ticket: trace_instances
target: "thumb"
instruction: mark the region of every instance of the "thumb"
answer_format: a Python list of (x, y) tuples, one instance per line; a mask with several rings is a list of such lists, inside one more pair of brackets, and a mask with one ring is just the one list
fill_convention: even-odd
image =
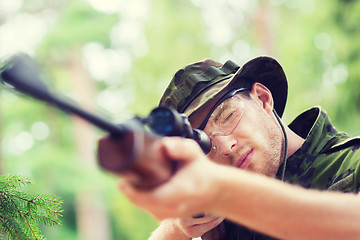
[(163, 150), (166, 156), (177, 161), (191, 162), (192, 161), (198, 158), (205, 156), (205, 155), (198, 144), (194, 141), (195, 140), (178, 137), (166, 137), (162, 139), (163, 146)]

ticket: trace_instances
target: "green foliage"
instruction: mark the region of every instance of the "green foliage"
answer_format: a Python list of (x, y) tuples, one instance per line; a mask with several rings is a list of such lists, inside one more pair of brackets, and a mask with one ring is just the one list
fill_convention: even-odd
[(31, 195), (20, 191), (20, 188), (31, 183), (30, 179), (16, 175), (7, 175), (5, 176), (0, 176), (0, 233), (7, 237), (9, 239), (45, 239), (40, 230), (40, 224), (51, 226), (60, 224), (61, 210), (61, 202), (57, 196), (45, 194), (33, 194)]
[(209, 54), (211, 47), (208, 40), (205, 37), (205, 29), (201, 20), (200, 9), (194, 7), (190, 1), (176, 1), (161, 0), (153, 2), (151, 15), (145, 23), (145, 29), (146, 39), (150, 47), (149, 52), (146, 56), (135, 59), (130, 75), (132, 84), (136, 90), (136, 100), (129, 108), (136, 114), (149, 114), (150, 110), (158, 104), (161, 95), (176, 70), (188, 63), (198, 61), (204, 58), (210, 58)]
[(92, 8), (84, 1), (71, 1), (66, 5), (64, 6), (56, 26), (44, 40), (42, 45), (42, 49), (57, 48), (60, 50), (69, 50), (68, 48), (75, 45), (80, 46), (90, 41), (96, 41), (104, 43), (109, 46), (109, 41), (108, 34), (114, 24), (118, 21), (118, 17), (114, 14), (112, 15), (102, 14), (96, 11)]
[(360, 52), (359, 54), (360, 42), (358, 41), (360, 34), (360, 29), (358, 25), (360, 20), (360, 16), (358, 13), (360, 10), (360, 1), (336, 0), (333, 6), (333, 24), (336, 31), (334, 37), (337, 44), (333, 47), (338, 57), (338, 61), (346, 65), (349, 74), (347, 80), (338, 84), (336, 100), (337, 98), (338, 100), (334, 106), (334, 117), (341, 127), (349, 131), (351, 135), (360, 134), (359, 126), (356, 124), (359, 120), (360, 112), (360, 91), (359, 93), (360, 84), (359, 80), (360, 76), (360, 71), (358, 64), (360, 61)]
[[(135, 99), (125, 108), (135, 114), (146, 115), (157, 105), (159, 98), (175, 71), (185, 64), (207, 58), (212, 58), (222, 62), (227, 58), (242, 64), (243, 56), (271, 55), (278, 59), (285, 70), (289, 81), (289, 95), (285, 116), (285, 122), (289, 122), (304, 109), (316, 105), (322, 105), (329, 113), (337, 129), (347, 131), (352, 135), (360, 134), (360, 130), (357, 124), (360, 114), (360, 70), (359, 66), (360, 56), (359, 26), (360, 18), (360, 2), (352, 0), (331, 0), (327, 1), (299, 0), (243, 1), (239, 4), (230, 5), (240, 1), (188, 1), (165, 0), (149, 1), (150, 11), (144, 19), (128, 19), (119, 12), (108, 14), (97, 11), (84, 0), (57, 1), (53, 0), (24, 0), (23, 13), (39, 16), (48, 16), (44, 12), (55, 14), (54, 23), (36, 51), (40, 63), (44, 65), (44, 72), (48, 74), (60, 92), (68, 91), (73, 81), (69, 58), (75, 49), (81, 51), (83, 45), (92, 42), (99, 43), (105, 51), (114, 50), (128, 53), (131, 66), (128, 71), (112, 78), (112, 86), (108, 86), (106, 81), (96, 81), (97, 94), (108, 87), (117, 87), (123, 90), (129, 89)], [(113, 239), (131, 240), (146, 239), (157, 224), (155, 220), (131, 204), (121, 195), (116, 187), (116, 178), (107, 179), (101, 174), (99, 169), (91, 169), (79, 160), (75, 147), (74, 130), (69, 116), (61, 115), (58, 111), (31, 99), (3, 92), (0, 103), (1, 130), (1, 165), (3, 171), (19, 174), (26, 173), (38, 182), (31, 188), (31, 192), (56, 192), (65, 202), (61, 228), (41, 228), (50, 239), (80, 240), (77, 218), (76, 199), (82, 189), (96, 189), (107, 207)], [(136, 44), (131, 42), (112, 44), (114, 26), (120, 26), (128, 22), (137, 22), (129, 27), (141, 26), (138, 39), (146, 43), (146, 50), (139, 55), (136, 54)], [(43, 140), (35, 139), (31, 148), (19, 152), (14, 143), (20, 133), (32, 134), (31, 128), (35, 122), (44, 122), (49, 128), (49, 137)], [(222, 45), (213, 45), (208, 33), (212, 31), (221, 34), (221, 28), (228, 27), (233, 34), (233, 39)], [(330, 78), (337, 65), (345, 65), (349, 76), (342, 83)], [(324, 50), (315, 43), (320, 34), (327, 34), (331, 40), (330, 46)], [(266, 32), (268, 38), (265, 42), (272, 45), (273, 52), (266, 51), (260, 36)], [(209, 26), (208, 20), (217, 17), (221, 25)], [(258, 15), (263, 16), (266, 22), (261, 26), (258, 21)], [(123, 8), (130, 6), (124, 3), (144, 4), (142, 2), (124, 1)], [(117, 63), (120, 69), (123, 64), (121, 57)], [(123, 101), (120, 95), (115, 101)], [(95, 154), (95, 149), (88, 149)]]

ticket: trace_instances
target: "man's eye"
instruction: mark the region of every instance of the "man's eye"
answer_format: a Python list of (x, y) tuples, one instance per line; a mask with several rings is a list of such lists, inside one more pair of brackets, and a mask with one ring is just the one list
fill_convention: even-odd
[(220, 125), (228, 122), (231, 121), (232, 118), (233, 120), (234, 114), (233, 112), (226, 112), (228, 113), (223, 113), (218, 117), (214, 119), (214, 121), (217, 125), (221, 124)]
[(231, 113), (224, 115), (226, 116), (223, 121), (224, 122), (229, 121), (234, 115), (234, 114), (232, 111)]

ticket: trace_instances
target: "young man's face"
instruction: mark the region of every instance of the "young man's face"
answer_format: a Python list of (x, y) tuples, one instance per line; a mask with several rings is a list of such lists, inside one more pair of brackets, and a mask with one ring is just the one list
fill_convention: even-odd
[[(282, 132), (269, 106), (263, 102), (263, 98), (259, 98), (251, 92), (251, 98), (249, 99), (239, 94), (235, 95), (243, 101), (243, 111), (241, 117), (231, 133), (227, 135), (217, 134), (219, 127), (213, 124), (211, 117), (203, 131), (211, 137), (214, 147), (208, 155), (210, 159), (218, 163), (232, 166), (272, 177), (276, 175), (282, 160)], [(202, 119), (204, 114), (194, 114), (190, 120), (196, 122), (196, 118)]]

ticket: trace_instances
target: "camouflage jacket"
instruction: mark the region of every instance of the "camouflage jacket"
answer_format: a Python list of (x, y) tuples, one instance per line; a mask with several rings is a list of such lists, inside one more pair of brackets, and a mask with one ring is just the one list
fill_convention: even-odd
[(351, 138), (345, 133), (337, 131), (332, 125), (329, 118), (324, 110), (319, 107), (315, 107), (303, 113), (294, 120), (289, 126), (292, 130), (302, 137), (306, 139), (301, 148), (296, 151), (293, 155), (289, 157), (286, 164), (285, 181), (291, 183), (300, 185), (306, 188), (310, 188), (324, 190), (332, 190), (346, 192), (359, 192), (360, 188), (360, 137)]
[[(285, 177), (284, 181), (294, 184), (300, 185), (306, 188), (311, 188), (325, 190), (332, 190), (346, 192), (359, 192), (360, 188), (360, 137), (351, 138), (345, 133), (337, 131), (331, 123), (329, 118), (324, 110), (319, 107), (315, 107), (306, 111), (297, 117), (289, 126), (297, 134), (306, 139), (303, 145), (292, 155), (287, 159), (285, 171)], [(250, 240), (272, 240), (273, 238), (252, 231), (230, 222), (226, 221), (227, 236), (226, 239), (231, 240), (243, 239)], [(278, 178), (280, 178), (284, 164), (279, 169)]]

